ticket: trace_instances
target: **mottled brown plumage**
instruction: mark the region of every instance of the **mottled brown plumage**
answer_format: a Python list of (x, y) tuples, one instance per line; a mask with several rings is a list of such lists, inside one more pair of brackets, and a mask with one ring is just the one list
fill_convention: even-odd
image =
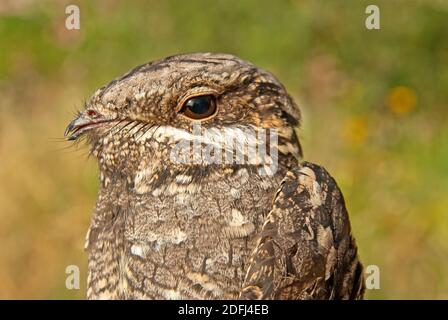
[[(86, 104), (85, 109), (69, 126), (66, 133), (72, 141), (86, 136), (91, 146), (91, 153), (98, 159), (101, 182), (98, 199), (86, 241), (86, 247), (89, 254), (88, 299), (353, 299), (362, 297), (364, 286), (362, 272), (342, 195), (336, 183), (322, 167), (301, 161), (301, 148), (294, 130), (300, 123), (300, 112), (282, 85), (270, 74), (231, 55), (199, 53), (175, 56), (140, 66), (97, 91)], [(278, 133), (278, 167), (271, 175), (261, 174), (262, 163), (178, 163), (173, 161), (172, 152), (179, 143), (192, 138), (193, 124), (200, 121), (202, 130), (228, 129), (242, 138), (238, 129), (251, 128), (256, 130), (269, 129)], [(214, 100), (216, 111), (202, 120), (192, 120), (184, 110), (187, 101), (198, 96)]]

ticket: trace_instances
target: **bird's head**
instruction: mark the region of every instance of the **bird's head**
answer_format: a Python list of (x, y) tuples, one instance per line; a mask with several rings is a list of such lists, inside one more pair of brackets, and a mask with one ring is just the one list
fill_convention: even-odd
[[(106, 172), (121, 172), (124, 176), (134, 174), (146, 166), (165, 166), (173, 161), (173, 150), (179, 143), (200, 140), (200, 145), (228, 141), (231, 137), (247, 142), (251, 140), (244, 135), (252, 129), (259, 133), (261, 129), (275, 131), (278, 135), (277, 143), (278, 157), (289, 156), (300, 158), (301, 149), (294, 130), (300, 122), (300, 111), (284, 88), (275, 77), (251, 64), (234, 56), (225, 54), (198, 53), (169, 57), (165, 59), (141, 65), (96, 91), (85, 105), (85, 109), (68, 125), (65, 134), (69, 140), (77, 140), (85, 136), (91, 145), (91, 153), (99, 159), (100, 169)], [(172, 165), (188, 167), (197, 166), (197, 163), (187, 161), (180, 164), (176, 162)]]

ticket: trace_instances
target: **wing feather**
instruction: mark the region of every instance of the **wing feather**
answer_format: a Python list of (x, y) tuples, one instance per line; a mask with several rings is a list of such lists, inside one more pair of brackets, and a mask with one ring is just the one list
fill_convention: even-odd
[(350, 223), (343, 196), (335, 181), (325, 169), (315, 164), (305, 162), (287, 173), (275, 197), (272, 210), (267, 217), (250, 262), (243, 287), (240, 294), (240, 299), (362, 299), (364, 291), (363, 270), (357, 254), (357, 247), (351, 232)]

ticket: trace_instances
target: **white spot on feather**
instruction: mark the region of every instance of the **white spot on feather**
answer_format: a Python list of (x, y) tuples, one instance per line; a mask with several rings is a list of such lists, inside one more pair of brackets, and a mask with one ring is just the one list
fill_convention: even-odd
[(216, 297), (222, 296), (223, 293), (222, 289), (205, 274), (198, 273), (194, 272), (191, 272), (187, 274), (187, 276), (193, 283), (194, 284), (199, 284), (201, 287), (210, 292)]
[(141, 92), (135, 95), (135, 99), (138, 101), (140, 101), (144, 99), (145, 99), (146, 95), (146, 92)]
[(307, 189), (310, 195), (309, 202), (313, 207), (314, 208), (316, 208), (322, 205), (323, 201), (322, 196), (322, 191), (320, 185), (317, 183), (315, 173), (309, 168), (305, 167), (300, 170), (301, 174), (302, 173), (299, 177), (299, 183)]
[(235, 199), (239, 199), (241, 197), (241, 193), (240, 190), (239, 190), (235, 188), (231, 188), (230, 192), (231, 196)]
[(316, 180), (316, 177), (314, 172), (311, 168), (307, 167), (302, 167), (304, 168), (301, 168), (299, 172), (303, 173), (304, 174), (314, 180)]
[(148, 182), (152, 173), (152, 168), (148, 167), (146, 167), (137, 172), (134, 179), (134, 187), (136, 192), (140, 194), (147, 193), (149, 190)]
[[(187, 233), (186, 233), (178, 228), (174, 228), (160, 233), (153, 232), (149, 232), (145, 233), (145, 240), (154, 244), (154, 250), (158, 251), (165, 245), (169, 244), (173, 244), (177, 245), (185, 241), (188, 237)], [(138, 248), (135, 254), (139, 253)]]
[(180, 175), (177, 175), (175, 179), (177, 183), (186, 184), (191, 182), (192, 180), (192, 176), (188, 175), (178, 174)]
[(164, 290), (161, 292), (164, 297), (169, 300), (181, 300), (182, 298), (182, 296), (180, 292), (176, 290), (168, 289), (166, 290)]
[(246, 218), (242, 215), (240, 211), (236, 209), (232, 209), (231, 214), (232, 212), (232, 218), (230, 222), (229, 221), (229, 226), (236, 227), (242, 226), (244, 224), (248, 222)]
[(145, 245), (137, 245), (135, 244), (131, 246), (131, 254), (138, 256), (142, 258), (146, 258), (146, 254), (149, 248)]
[(170, 242), (174, 244), (178, 244), (185, 241), (187, 238), (187, 234), (179, 229), (177, 229), (172, 233), (171, 237), (167, 238), (168, 242)]
[(246, 168), (241, 168), (243, 169), (238, 170), (237, 174), (240, 178), (241, 179), (241, 183), (244, 184), (248, 181), (249, 177), (249, 174)]

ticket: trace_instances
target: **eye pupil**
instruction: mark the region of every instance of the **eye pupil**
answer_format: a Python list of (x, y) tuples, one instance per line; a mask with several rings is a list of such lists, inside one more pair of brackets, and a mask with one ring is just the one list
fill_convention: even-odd
[(182, 107), (181, 112), (186, 116), (192, 119), (198, 120), (199, 119), (203, 119), (211, 116), (215, 113), (216, 109), (215, 97), (211, 95), (205, 95), (193, 97), (187, 100)]
[(203, 114), (209, 111), (210, 106), (211, 102), (211, 97), (209, 96), (204, 96), (200, 97), (196, 97), (188, 100), (185, 105), (191, 112), (198, 114)]
[(89, 110), (88, 109), (87, 114), (89, 117), (93, 117), (97, 116), (97, 112), (96, 112), (93, 110)]

